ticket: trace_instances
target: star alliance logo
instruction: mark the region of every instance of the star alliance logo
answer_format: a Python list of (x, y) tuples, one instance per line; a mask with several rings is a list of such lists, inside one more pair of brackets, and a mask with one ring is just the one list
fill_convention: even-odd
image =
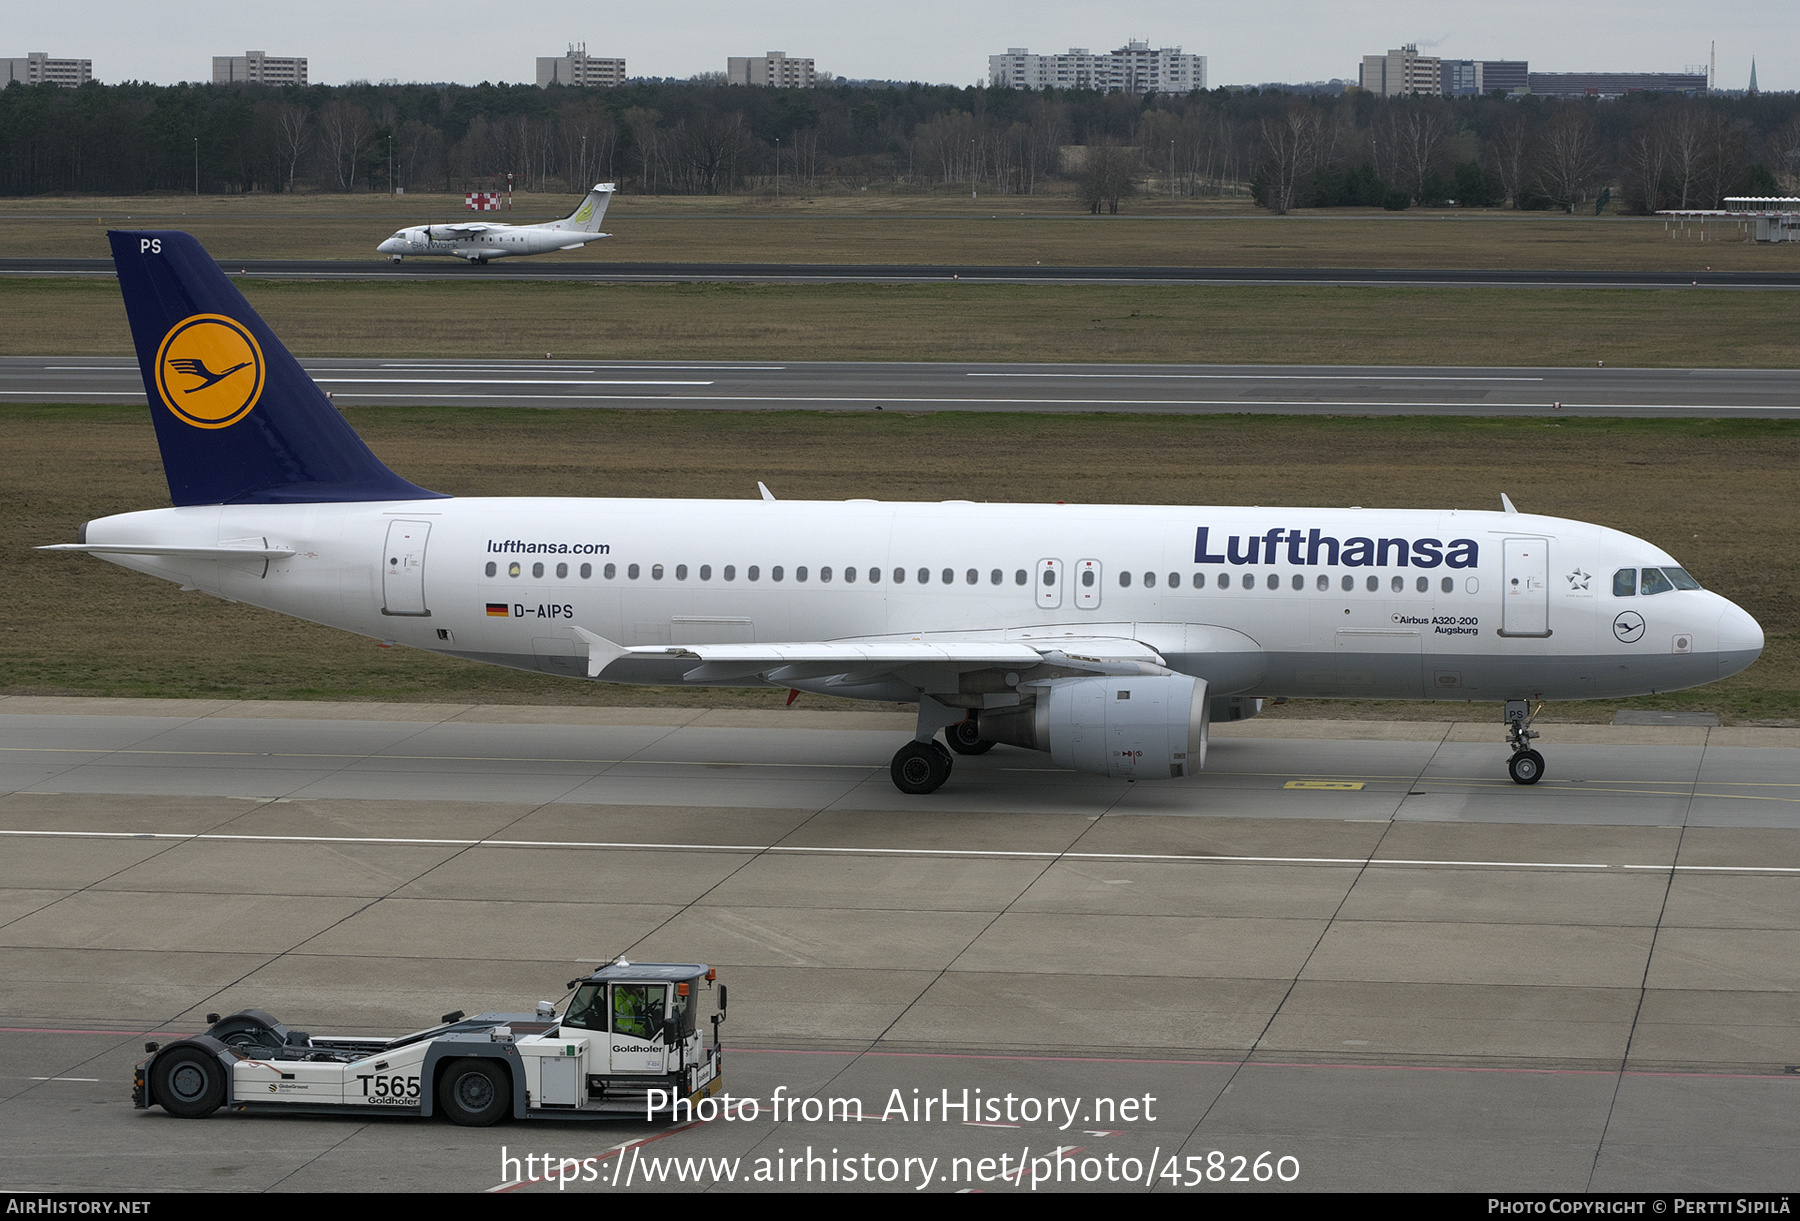
[(1578, 568), (1565, 576), (1569, 584), (1570, 591), (1586, 591), (1590, 588), (1591, 575)]

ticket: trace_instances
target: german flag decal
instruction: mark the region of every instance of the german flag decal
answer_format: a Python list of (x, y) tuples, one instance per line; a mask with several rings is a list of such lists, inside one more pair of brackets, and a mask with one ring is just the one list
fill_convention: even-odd
[(486, 606), (486, 614), (490, 617), (509, 617), (509, 608), (507, 604), (501, 603), (488, 603)]

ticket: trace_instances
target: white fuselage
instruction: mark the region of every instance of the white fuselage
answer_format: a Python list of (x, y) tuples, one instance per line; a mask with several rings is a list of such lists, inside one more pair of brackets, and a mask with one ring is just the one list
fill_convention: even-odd
[(609, 235), (600, 233), (589, 233), (546, 225), (520, 226), (493, 224), (477, 232), (457, 232), (453, 226), (417, 226), (402, 230), (380, 244), (377, 251), (390, 256), (421, 255), (446, 255), (477, 261), (513, 256), (531, 255), (576, 248)]
[[(89, 522), (85, 543), (291, 547), (292, 558), (231, 560), (108, 555), (116, 563), (230, 599), (420, 649), (573, 677), (588, 674), (579, 628), (625, 645), (737, 643), (901, 636), (908, 639), (1114, 637), (1137, 640), (1159, 653), (1170, 669), (1207, 679), (1213, 695), (1483, 700), (1612, 698), (1701, 685), (1745, 668), (1764, 643), (1756, 621), (1724, 597), (1699, 589), (1617, 595), (1616, 571), (1677, 564), (1667, 553), (1617, 530), (1563, 519), (1501, 512), (837, 502), (467, 498), (404, 502), (188, 507), (125, 514)], [(608, 680), (679, 683), (695, 663), (631, 658), (607, 671)], [(808, 686), (787, 676), (733, 678), (734, 685)], [(836, 693), (896, 699), (892, 682)]]

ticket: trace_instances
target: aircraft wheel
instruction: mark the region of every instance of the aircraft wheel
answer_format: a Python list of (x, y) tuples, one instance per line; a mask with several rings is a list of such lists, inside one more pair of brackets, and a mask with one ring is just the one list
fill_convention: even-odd
[(949, 776), (952, 766), (952, 757), (948, 750), (934, 740), (928, 743), (910, 742), (897, 751), (891, 763), (891, 776), (896, 786), (903, 792), (916, 795), (929, 794), (942, 786)]
[(983, 754), (992, 749), (995, 743), (980, 739), (976, 722), (968, 719), (946, 728), (944, 732), (949, 748), (957, 754), (971, 756)]
[(1509, 773), (1514, 782), (1523, 785), (1535, 784), (1544, 775), (1545, 763), (1542, 755), (1535, 750), (1526, 750), (1514, 754), (1509, 761), (1508, 766)]
[(205, 1118), (225, 1101), (225, 1070), (217, 1057), (201, 1048), (189, 1046), (171, 1049), (157, 1060), (152, 1073), (152, 1087), (155, 1100), (170, 1114), (186, 1118)]
[(455, 1062), (442, 1076), (438, 1093), (444, 1114), (451, 1122), (460, 1126), (491, 1126), (510, 1111), (512, 1101), (510, 1083), (506, 1070), (487, 1059), (472, 1058)]

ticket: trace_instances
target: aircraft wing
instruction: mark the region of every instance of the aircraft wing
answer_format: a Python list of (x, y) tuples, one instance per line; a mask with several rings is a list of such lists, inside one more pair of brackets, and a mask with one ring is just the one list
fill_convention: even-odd
[(427, 236), (435, 240), (442, 240), (446, 236), (465, 236), (478, 234), (499, 228), (508, 228), (512, 226), (487, 223), (468, 222), (456, 224), (437, 224), (426, 226)]
[(1097, 672), (1162, 670), (1163, 660), (1152, 648), (1130, 639), (1059, 637), (1034, 644), (1002, 639), (980, 639), (961, 634), (954, 640), (917, 637), (865, 638), (811, 642), (621, 646), (577, 626), (575, 633), (588, 647), (589, 677), (600, 677), (611, 664), (623, 658), (691, 660), (696, 666), (684, 676), (691, 680), (719, 680), (780, 671), (793, 674), (796, 666), (818, 676), (840, 673), (879, 675), (917, 665), (946, 665), (962, 671), (1004, 666), (1026, 670), (1044, 664)]

